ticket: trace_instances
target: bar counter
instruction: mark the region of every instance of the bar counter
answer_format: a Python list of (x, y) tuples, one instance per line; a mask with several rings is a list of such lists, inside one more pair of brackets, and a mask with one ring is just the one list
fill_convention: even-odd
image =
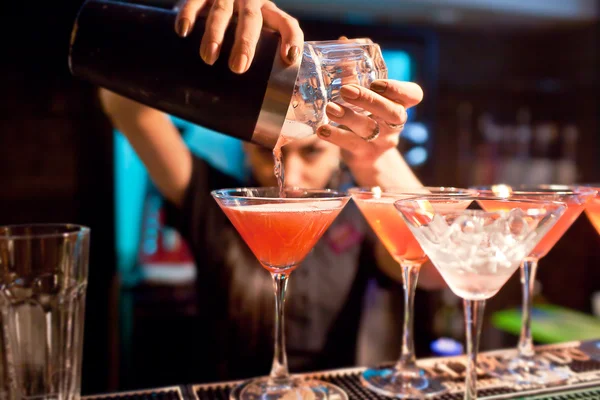
[[(492, 378), (482, 370), (478, 373), (478, 398), (486, 400), (513, 399), (541, 400), (600, 399), (600, 339), (586, 342), (571, 342), (541, 346), (536, 349), (548, 360), (568, 367), (576, 373), (576, 379), (564, 385), (551, 387), (516, 390), (509, 387), (500, 379)], [(154, 389), (89, 396), (84, 397), (84, 400), (227, 400), (230, 389), (238, 383), (237, 381), (208, 384), (176, 386)], [(435, 400), (461, 400), (463, 397), (465, 362), (464, 356), (444, 358), (432, 358), (419, 360), (418, 364), (430, 374), (440, 378), (449, 390), (446, 394), (429, 398)], [(305, 374), (301, 374), (306, 377), (313, 377), (333, 383), (344, 389), (351, 400), (380, 400), (389, 399), (369, 391), (361, 386), (359, 377), (364, 368), (349, 368)], [(478, 361), (479, 367), (515, 352), (514, 348), (480, 353)]]

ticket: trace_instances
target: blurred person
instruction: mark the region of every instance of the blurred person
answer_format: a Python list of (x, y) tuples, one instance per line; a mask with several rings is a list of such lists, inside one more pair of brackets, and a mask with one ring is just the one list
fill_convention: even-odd
[[(190, 245), (196, 261), (201, 330), (196, 346), (201, 348), (198, 363), (198, 379), (203, 381), (235, 379), (267, 374), (272, 360), (272, 329), (274, 305), (271, 279), (209, 193), (216, 189), (245, 186), (276, 186), (272, 151), (245, 142), (243, 146), (251, 173), (248, 181), (240, 181), (212, 167), (189, 150), (168, 115), (101, 88), (100, 96), (103, 107), (115, 127), (125, 135), (147, 168), (151, 178), (167, 201), (168, 221), (177, 228)], [(349, 203), (295, 273), (288, 286), (290, 294), (286, 310), (287, 352), (290, 370), (296, 372), (334, 368), (355, 365), (359, 327), (364, 316), (363, 305), (368, 289), (374, 285), (378, 291), (397, 286), (401, 279), (400, 268), (374, 236), (353, 203)], [(397, 150), (400, 131), (407, 118), (406, 109), (418, 104), (422, 98), (421, 88), (413, 83), (379, 79), (368, 88), (348, 84), (340, 90), (344, 100), (367, 111), (370, 117), (334, 103), (327, 105), (328, 117), (341, 126), (324, 125), (318, 129), (317, 135), (288, 144), (283, 148), (286, 186), (321, 188), (337, 186), (340, 176), (340, 164), (344, 162), (359, 186), (416, 187), (422, 186)], [(282, 37), (281, 57), (290, 64), (296, 60), (303, 45), (303, 35), (296, 20), (280, 10), (270, 1), (213, 0), (187, 0), (181, 4), (175, 28), (178, 34), (185, 37), (193, 27), (195, 16), (204, 8), (210, 8), (206, 30), (198, 53), (209, 65), (216, 60), (225, 28), (234, 12), (238, 11), (239, 23), (229, 68), (236, 73), (245, 73), (251, 62), (262, 23), (279, 31)], [(423, 269), (421, 285), (438, 287), (440, 279), (430, 266)], [(387, 359), (394, 359), (397, 354), (388, 354)]]

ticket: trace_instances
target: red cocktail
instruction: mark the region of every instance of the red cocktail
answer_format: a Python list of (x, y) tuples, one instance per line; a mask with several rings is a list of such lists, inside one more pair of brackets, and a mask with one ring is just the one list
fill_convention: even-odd
[(245, 382), (233, 389), (230, 398), (238, 400), (248, 400), (267, 399), (271, 400), (302, 399), (322, 400), (331, 398), (348, 399), (347, 394), (340, 388), (330, 383), (291, 377), (288, 370), (284, 341), (284, 331), (283, 316), (285, 293), (290, 274), (306, 256), (351, 198), (343, 193), (326, 190), (284, 189), (284, 197), (280, 197), (280, 188), (241, 188), (217, 190), (211, 193), (222, 209), (260, 262), (271, 274), (274, 282), (276, 314), (275, 325), (275, 344), (273, 365), (269, 377), (255, 379)]
[(272, 273), (285, 272), (291, 272), (305, 257), (341, 211), (345, 204), (342, 200), (325, 202), (279, 203), (258, 204), (234, 206), (220, 206), (263, 266)]

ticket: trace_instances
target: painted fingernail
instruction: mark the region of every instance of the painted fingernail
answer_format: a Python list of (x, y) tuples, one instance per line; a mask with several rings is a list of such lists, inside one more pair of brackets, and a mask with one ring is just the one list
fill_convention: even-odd
[(318, 132), (319, 136), (326, 138), (330, 137), (331, 135), (331, 129), (327, 126), (324, 125), (319, 128), (317, 132)]
[(230, 67), (233, 72), (240, 74), (246, 71), (247, 70), (247, 66), (249, 59), (247, 55), (245, 54), (241, 54), (236, 56), (230, 64)]
[(300, 54), (300, 50), (298, 46), (293, 45), (293, 46), (290, 47), (287, 53), (287, 57), (286, 57), (289, 63), (292, 64), (296, 61)]
[(208, 45), (204, 46), (202, 53), (201, 51), (201, 56), (202, 58), (207, 64), (212, 65), (215, 63), (218, 57), (219, 51), (219, 44), (215, 42), (210, 42)]
[(328, 103), (326, 107), (327, 113), (328, 113), (336, 117), (340, 118), (344, 116), (345, 112), (344, 108), (339, 105), (335, 103)]
[(188, 18), (182, 17), (184, 18), (180, 18), (177, 22), (176, 29), (177, 34), (181, 37), (184, 38), (188, 36), (191, 26), (191, 22)]
[(372, 90), (376, 92), (377, 93), (382, 94), (386, 91), (387, 87), (387, 82), (383, 81), (375, 81), (371, 83), (370, 88)]
[(340, 90), (342, 96), (348, 99), (355, 100), (356, 98), (357, 100), (360, 95), (360, 89), (357, 87), (353, 85), (344, 85)]

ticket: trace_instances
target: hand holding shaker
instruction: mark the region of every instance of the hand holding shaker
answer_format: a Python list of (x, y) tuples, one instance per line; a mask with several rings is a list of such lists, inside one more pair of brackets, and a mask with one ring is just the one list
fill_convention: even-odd
[(0, 226), (0, 336), (1, 348), (0, 355), (0, 397), (7, 400), (33, 399), (38, 400), (76, 400), (80, 398), (85, 299), (87, 283), (90, 228), (73, 225), (38, 225)]
[(313, 134), (319, 126), (329, 122), (324, 111), (328, 101), (343, 102), (339, 96), (339, 88), (344, 84), (354, 83), (368, 87), (373, 80), (387, 78), (387, 71), (379, 46), (368, 39), (310, 42), (305, 43), (302, 56), (295, 65), (285, 66), (279, 55), (279, 34), (265, 27), (261, 34), (253, 63), (246, 73), (239, 75), (231, 72), (227, 63), (235, 35), (235, 21), (228, 27), (218, 61), (211, 66), (204, 63), (198, 53), (206, 19), (199, 16), (191, 33), (185, 38), (178, 37), (173, 29), (176, 11), (105, 0), (88, 0), (80, 10), (72, 32), (69, 63), (73, 75), (152, 107), (197, 124), (240, 139), (273, 148), (281, 135), (293, 138), (300, 138)]

